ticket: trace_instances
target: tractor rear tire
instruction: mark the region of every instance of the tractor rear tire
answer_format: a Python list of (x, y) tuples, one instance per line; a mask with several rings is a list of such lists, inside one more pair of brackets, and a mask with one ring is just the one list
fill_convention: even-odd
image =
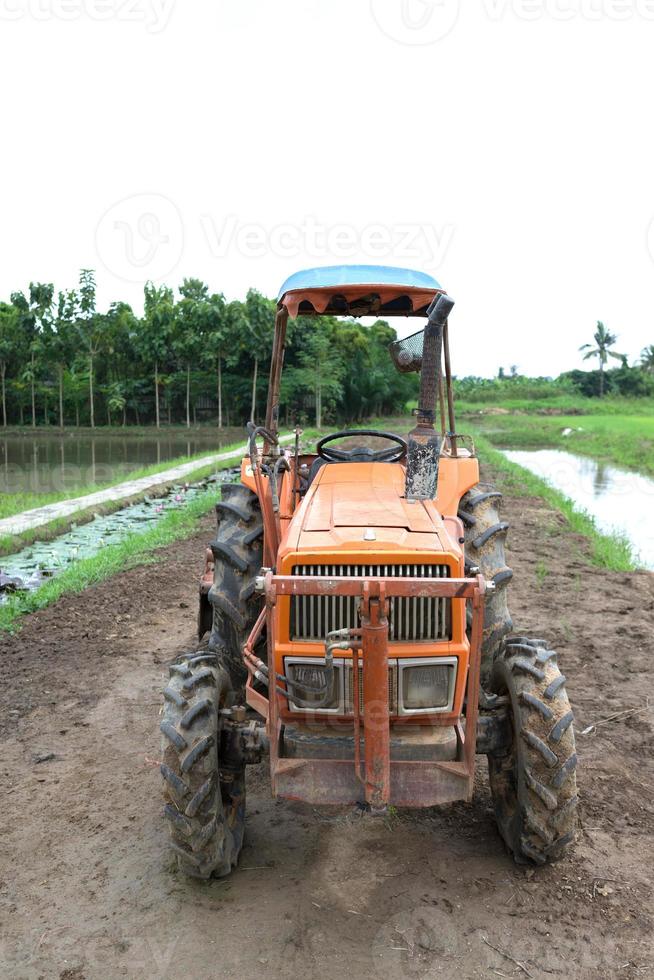
[(216, 539), (210, 545), (214, 558), (214, 578), (208, 597), (213, 609), (213, 620), (208, 647), (219, 652), (221, 662), (228, 671), (235, 689), (242, 689), (248, 674), (240, 652), (249, 635), (263, 606), (263, 598), (255, 592), (255, 581), (263, 562), (263, 525), (258, 497), (251, 490), (240, 484), (225, 484), (222, 488), (222, 501), (216, 505), (218, 527)]
[(230, 706), (232, 699), (232, 687), (227, 672), (219, 666), (217, 655), (205, 651), (183, 657), (169, 668), (170, 677), (164, 692), (164, 710), (160, 727), (162, 734), (162, 762), (160, 767), (164, 788), (164, 815), (169, 824), (172, 847), (177, 857), (179, 869), (188, 876), (203, 879), (228, 875), (237, 862), (243, 840), (245, 816), (245, 766), (239, 759), (229, 760), (219, 709)]
[(495, 581), (495, 591), (486, 596), (481, 656), (481, 675), (482, 687), (488, 682), (493, 662), (502, 647), (503, 640), (511, 631), (513, 627), (507, 600), (508, 586), (513, 576), (513, 570), (507, 565), (505, 552), (506, 540), (509, 524), (500, 519), (500, 507), (502, 495), (493, 485), (479, 483), (465, 494), (460, 503), (458, 515), (463, 522), (465, 530), (465, 559), (466, 569), (477, 566), (485, 579)]
[(556, 655), (543, 640), (515, 637), (508, 640), (493, 665), (490, 687), (494, 694), (507, 697), (512, 739), (510, 747), (488, 755), (490, 784), (499, 832), (518, 863), (542, 864), (559, 859), (574, 839), (577, 822), (576, 757), (572, 712), (565, 690), (565, 680), (556, 663)]

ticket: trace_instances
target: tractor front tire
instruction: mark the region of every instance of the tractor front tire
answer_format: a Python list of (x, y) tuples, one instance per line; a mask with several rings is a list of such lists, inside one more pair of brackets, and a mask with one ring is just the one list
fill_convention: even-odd
[(255, 581), (263, 562), (263, 525), (258, 497), (251, 490), (241, 484), (225, 484), (222, 488), (222, 500), (216, 506), (218, 528), (216, 538), (210, 545), (214, 559), (214, 580), (207, 597), (213, 608), (213, 619), (208, 648), (219, 652), (221, 661), (228, 671), (235, 689), (242, 689), (247, 677), (241, 651), (254, 625), (263, 605), (263, 598), (255, 593)]
[(465, 534), (465, 557), (466, 571), (472, 567), (478, 567), (485, 579), (495, 583), (495, 590), (487, 595), (484, 606), (484, 623), (481, 656), (481, 675), (482, 687), (488, 682), (493, 662), (502, 647), (503, 640), (511, 631), (513, 627), (507, 600), (508, 586), (513, 576), (513, 570), (507, 565), (505, 550), (509, 524), (501, 520), (500, 509), (502, 494), (493, 485), (479, 483), (465, 494), (460, 503), (458, 514), (464, 524)]
[(238, 758), (231, 759), (225, 749), (230, 743), (225, 737), (220, 710), (231, 705), (232, 687), (228, 673), (219, 665), (216, 653), (201, 652), (183, 657), (169, 668), (170, 677), (164, 692), (164, 706), (161, 724), (162, 742), (162, 762), (160, 768), (164, 785), (164, 815), (169, 825), (172, 847), (177, 857), (179, 869), (189, 876), (202, 879), (227, 876), (237, 862), (243, 840), (245, 816), (245, 768)]
[(511, 733), (511, 746), (488, 755), (490, 783), (496, 818), (501, 836), (517, 862), (541, 864), (559, 859), (574, 839), (577, 822), (576, 756), (572, 713), (565, 689), (565, 680), (556, 663), (556, 655), (543, 640), (515, 637), (508, 640), (493, 665), (490, 682), (492, 692), (507, 699)]

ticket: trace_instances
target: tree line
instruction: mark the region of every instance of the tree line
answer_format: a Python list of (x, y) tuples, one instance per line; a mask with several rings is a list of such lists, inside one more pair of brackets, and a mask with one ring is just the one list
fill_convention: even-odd
[[(576, 369), (564, 372), (556, 378), (546, 377), (528, 377), (520, 374), (516, 364), (508, 369), (500, 367), (496, 378), (466, 377), (455, 380), (455, 394), (470, 402), (498, 401), (509, 398), (527, 399), (548, 398), (573, 394), (591, 398), (601, 398), (606, 394), (625, 397), (654, 398), (654, 343), (646, 346), (634, 364), (630, 365), (627, 356), (614, 350), (618, 337), (606, 327), (602, 321), (597, 321), (592, 343), (585, 343), (579, 349), (585, 361), (596, 361), (598, 366), (596, 370), (585, 371)], [(607, 368), (611, 360), (619, 362), (619, 366)]]
[[(12, 293), (9, 302), (0, 302), (0, 395), (3, 426), (15, 424), (74, 426), (192, 424), (211, 419), (221, 427), (260, 418), (264, 408), (277, 304), (252, 288), (242, 300), (227, 301), (199, 279), (186, 278), (176, 292), (167, 285), (145, 284), (143, 316), (138, 316), (126, 302), (113, 302), (105, 312), (97, 309), (95, 273), (83, 268), (76, 288), (55, 293), (54, 284), (32, 282), (27, 290)], [(417, 392), (417, 375), (397, 375), (386, 350), (396, 336), (394, 328), (380, 320), (367, 327), (354, 320), (300, 317), (289, 321), (287, 350), (281, 396), (281, 416), (284, 422), (352, 422), (372, 415), (399, 412)]]

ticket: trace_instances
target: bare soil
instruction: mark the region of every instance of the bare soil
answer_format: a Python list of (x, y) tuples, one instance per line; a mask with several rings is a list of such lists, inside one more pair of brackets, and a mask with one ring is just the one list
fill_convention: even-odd
[(506, 498), (505, 514), (513, 523), (510, 558), (516, 571), (511, 604), (518, 632), (547, 637), (557, 649), (577, 718), (581, 823), (576, 847), (561, 863), (542, 869), (517, 867), (504, 851), (493, 821), (484, 760), (479, 758), (478, 789), (474, 802), (425, 811), (403, 811), (383, 819), (271, 800), (265, 764), (250, 771), (247, 840), (238, 871), (229, 879), (199, 885), (179, 877), (167, 848), (167, 832), (160, 815), (159, 694), (169, 660), (193, 646), (197, 578), (211, 530), (208, 518), (195, 538), (159, 552), (153, 565), (134, 569), (31, 617), (17, 636), (0, 638), (3, 672), (1, 707), (3, 818), (0, 830), (0, 976), (14, 978), (171, 978), (341, 976), (364, 978), (638, 978), (654, 976), (652, 939), (653, 789), (651, 697), (654, 575), (604, 573), (589, 566), (584, 539), (570, 534), (559, 516), (535, 499)]

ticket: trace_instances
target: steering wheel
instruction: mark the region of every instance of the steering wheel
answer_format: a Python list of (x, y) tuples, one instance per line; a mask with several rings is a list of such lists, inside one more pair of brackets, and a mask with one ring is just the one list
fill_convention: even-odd
[[(359, 430), (342, 430), (322, 438), (317, 444), (316, 449), (318, 456), (327, 462), (398, 462), (405, 458), (407, 451), (407, 442), (396, 434), (375, 430), (357, 429)], [(383, 450), (374, 450), (363, 447), (359, 447), (348, 450), (329, 449), (325, 448), (326, 444), (339, 439), (348, 438), (354, 436), (378, 437), (395, 443), (396, 447)]]

